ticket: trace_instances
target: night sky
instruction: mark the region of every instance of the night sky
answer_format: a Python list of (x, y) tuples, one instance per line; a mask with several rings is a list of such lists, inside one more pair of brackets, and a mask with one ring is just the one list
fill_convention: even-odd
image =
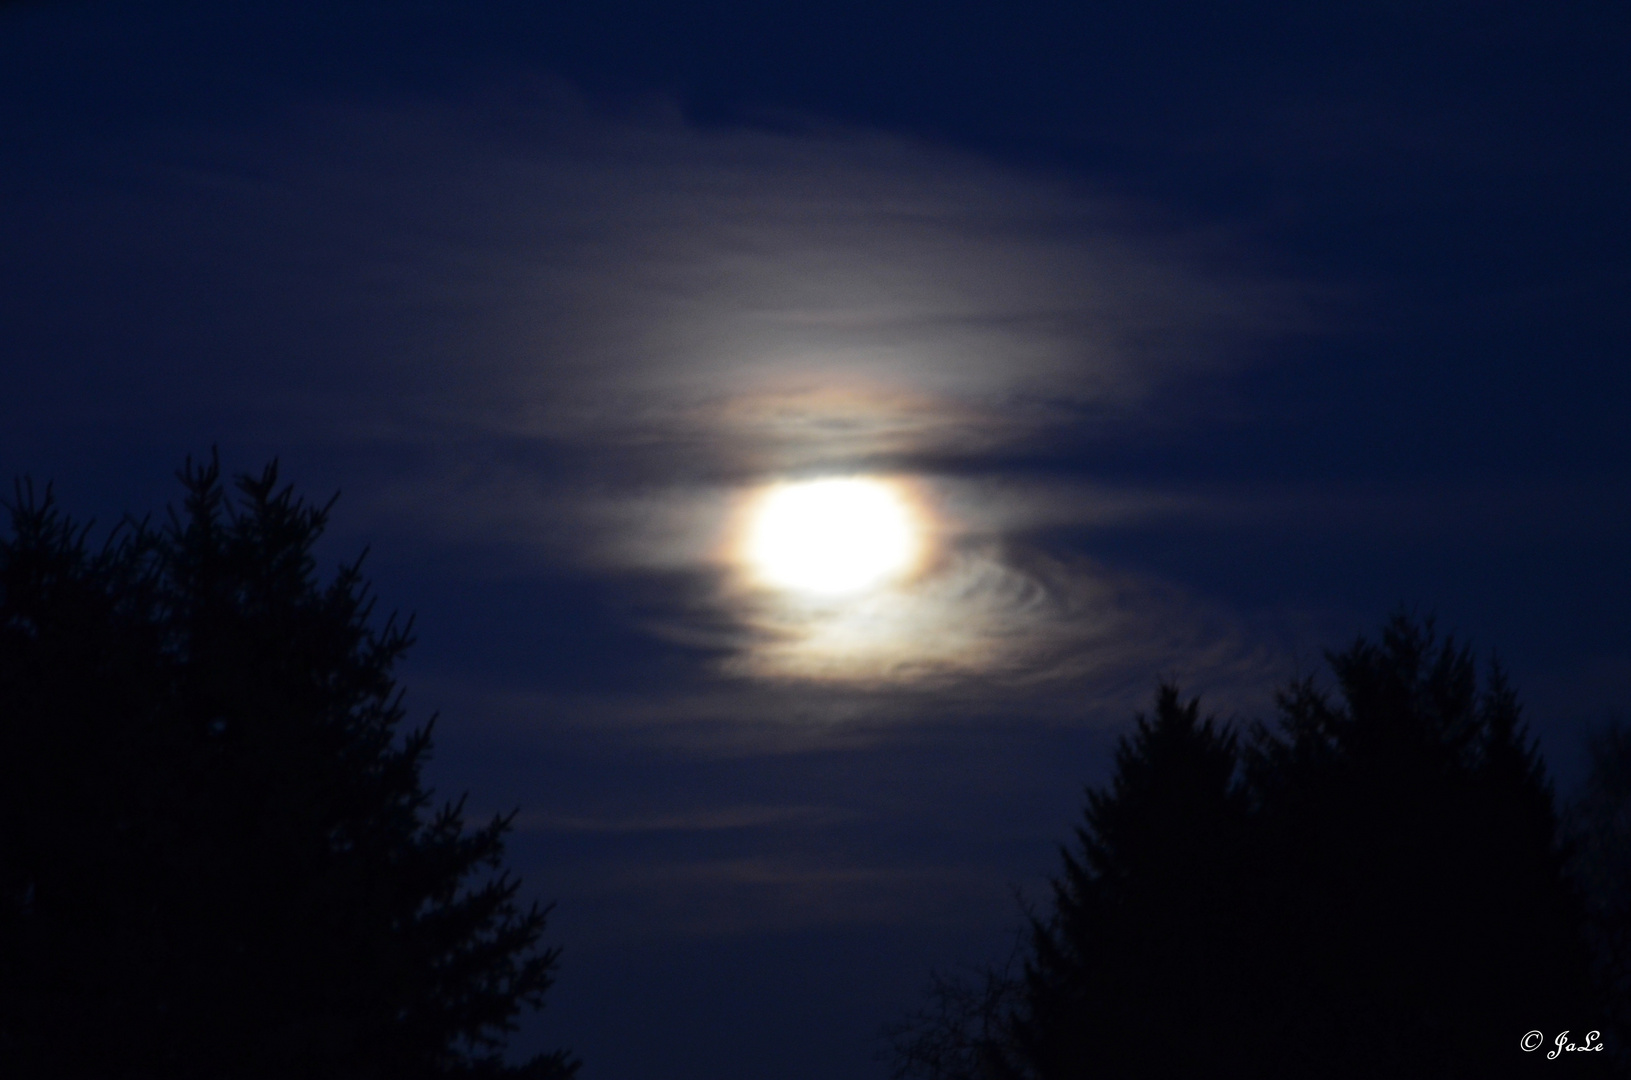
[[(1114, 740), (1169, 676), (1223, 717), (1270, 718), (1274, 689), (1401, 608), (1426, 616), (1508, 666), (1562, 793), (1580, 776), (1582, 733), (1631, 701), (1631, 212), (1631, 18), (1622, 4), (849, 4), (8, 3), (0, 13), (0, 474), (50, 480), (68, 511), (105, 524), (177, 499), (176, 468), (216, 446), (229, 472), (269, 461), (313, 499), (341, 492), (322, 554), (331, 568), (363, 549), (382, 607), (417, 613), (418, 643), (401, 673), (414, 719), (441, 713), (431, 781), (479, 814), (520, 807), (509, 856), (531, 896), (557, 902), (546, 940), (563, 948), (559, 981), (514, 1046), (574, 1049), (586, 1080), (875, 1080), (888, 1074), (879, 1030), (917, 1004), (930, 969), (1003, 957), (1028, 898), (1041, 901), (1088, 784), (1105, 779)], [(908, 523), (911, 557), (856, 586), (791, 588), (752, 553), (769, 496), (833, 477), (864, 478)]]

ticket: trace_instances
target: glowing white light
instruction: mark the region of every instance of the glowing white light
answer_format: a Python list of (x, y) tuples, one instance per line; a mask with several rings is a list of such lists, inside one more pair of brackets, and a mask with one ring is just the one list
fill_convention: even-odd
[(833, 478), (778, 485), (761, 498), (747, 535), (746, 554), (758, 577), (767, 584), (796, 591), (827, 595), (851, 593), (880, 585), (906, 572), (917, 558), (918, 538), (912, 514), (897, 492), (885, 482), (859, 478)]

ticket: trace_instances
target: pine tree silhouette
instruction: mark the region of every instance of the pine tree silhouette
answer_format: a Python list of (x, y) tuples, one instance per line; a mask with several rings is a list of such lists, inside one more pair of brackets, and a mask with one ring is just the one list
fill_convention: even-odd
[(1604, 1037), (1623, 1075), (1631, 1075), (1631, 726), (1620, 720), (1594, 733), (1588, 743), (1591, 765), (1589, 775), (1570, 809), (1571, 873), (1583, 891), (1587, 905), (1587, 922), (1601, 994), (1610, 1009)]
[(1480, 690), (1471, 652), (1401, 615), (1390, 620), (1376, 643), (1363, 639), (1329, 659), (1338, 684), (1340, 705), (1305, 680), (1280, 695), (1280, 729), (1255, 728), (1246, 770), (1255, 805), (1258, 897), (1248, 910), (1263, 950), (1251, 973), (1269, 1059), (1258, 1064), (1264, 1075), (1498, 1076), (1526, 1066), (1517, 1042), (1528, 1029), (1555, 1032), (1600, 1024), (1601, 1010), (1589, 992), (1577, 905), (1565, 878), (1551, 787), (1519, 716), (1517, 700), (1497, 664)]
[(20, 484), (9, 537), (0, 543), (0, 1072), (7, 1076), (424, 1078), (469, 1076), (570, 1077), (577, 1067), (564, 1052), (506, 1067), (500, 1051), (520, 1009), (542, 1004), (558, 955), (538, 946), (547, 911), (518, 905), (519, 882), (501, 869), (506, 816), (466, 829), (461, 801), (435, 808), (422, 780), (431, 726), (403, 733), (404, 707), (391, 670), (411, 642), (409, 625), (375, 622), (359, 559), (322, 584), (311, 552), (329, 513), (279, 487), (276, 466), (238, 481), (236, 500), (224, 491), (217, 462), (182, 471), (187, 500), (162, 528), (129, 522), (99, 549), (45, 497)]
[[(1253, 724), (1240, 735), (1207, 719), (1170, 684), (1159, 688), (1154, 713), (1119, 742), (1111, 783), (1088, 793), (1085, 813), (1044, 914), (1033, 919), (1023, 978), (989, 982), (983, 994), (940, 993), (941, 1010), (896, 1043), (897, 1075), (939, 1080), (1076, 1080), (1130, 1077), (1501, 1077), (1559, 1066), (1519, 1047), (1524, 1033), (1603, 1030), (1611, 1009), (1591, 979), (1584, 906), (1568, 880), (1552, 790), (1512, 689), (1497, 663), (1481, 684), (1471, 652), (1400, 614), (1378, 636), (1327, 657), (1337, 682), (1334, 694), (1303, 678), (1278, 694), (1278, 724)], [(1001, 1016), (948, 1017), (958, 1002), (1004, 1003)], [(978, 1054), (939, 1053), (971, 1029), (979, 1033)], [(1609, 1055), (1594, 1053), (1578, 1060), (1606, 1075)]]
[(1118, 743), (1115, 774), (1107, 790), (1088, 792), (1084, 823), (1076, 831), (1076, 847), (1062, 851), (1063, 873), (1055, 881), (1051, 916), (1033, 922), (1031, 958), (1026, 970), (1024, 1018), (1016, 1026), (1016, 1048), (1029, 1069), (1042, 1076), (1200, 1074), (1230, 1050), (1229, 991), (1244, 943), (1230, 917), (1236, 903), (1231, 896), (1243, 853), (1246, 801), (1236, 782), (1236, 736), (1211, 718), (1200, 720), (1198, 700), (1184, 704), (1175, 685), (1160, 687), (1152, 717), (1137, 717), (1135, 732)]

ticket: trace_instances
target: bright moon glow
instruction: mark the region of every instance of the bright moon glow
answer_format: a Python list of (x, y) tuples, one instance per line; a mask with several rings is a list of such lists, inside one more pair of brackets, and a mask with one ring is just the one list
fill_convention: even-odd
[(746, 554), (758, 576), (764, 583), (786, 589), (824, 595), (852, 593), (882, 584), (905, 573), (915, 561), (918, 551), (917, 529), (909, 508), (891, 486), (875, 479), (833, 478), (780, 485), (770, 490), (758, 504), (747, 535)]

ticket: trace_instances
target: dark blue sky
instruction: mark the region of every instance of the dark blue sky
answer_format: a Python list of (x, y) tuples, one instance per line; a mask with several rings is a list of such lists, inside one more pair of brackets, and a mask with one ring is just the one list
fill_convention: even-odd
[[(0, 473), (54, 479), (64, 504), (86, 518), (164, 505), (181, 458), (219, 446), (229, 469), (281, 457), (287, 477), (315, 496), (342, 490), (328, 549), (335, 563), (366, 544), (383, 603), (419, 614), (420, 642), (403, 677), (418, 716), (442, 711), (434, 780), (482, 809), (522, 807), (511, 858), (535, 895), (558, 900), (550, 937), (565, 948), (560, 982), (518, 1045), (569, 1043), (585, 1058), (584, 1080), (884, 1077), (876, 1031), (913, 1004), (930, 966), (1001, 955), (1018, 920), (1010, 885), (1038, 894), (1090, 783), (1160, 675), (1175, 675), (1225, 715), (1267, 716), (1273, 687), (1405, 604), (1505, 660), (1564, 788), (1576, 774), (1579, 734), (1631, 695), (1631, 366), (1627, 14), (1614, 4), (1096, 5), (192, 4), (56, 2), (0, 5)], [(756, 491), (789, 478), (882, 476), (912, 495), (933, 557), (898, 589), (811, 606), (747, 582), (732, 543)]]

